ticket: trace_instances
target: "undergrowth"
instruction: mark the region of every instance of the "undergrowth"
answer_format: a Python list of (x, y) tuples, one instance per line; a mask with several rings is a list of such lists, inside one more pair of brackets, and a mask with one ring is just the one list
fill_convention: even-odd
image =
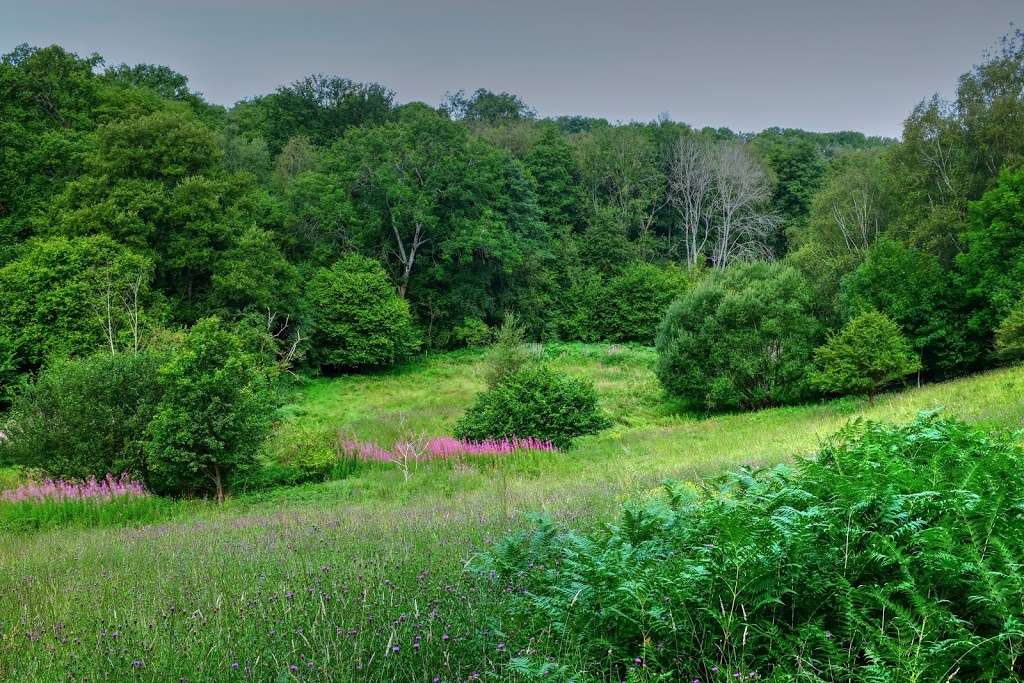
[(504, 628), (529, 634), (534, 646), (512, 660), (512, 670), (525, 677), (552, 680), (734, 680), (738, 678), (784, 681), (1007, 681), (1024, 676), (1024, 451), (1012, 435), (992, 434), (956, 421), (925, 415), (902, 427), (857, 420), (826, 443), (818, 457), (760, 472), (742, 470), (700, 487), (667, 484), (662, 499), (627, 506), (618, 522), (600, 533), (578, 533), (542, 520), (534, 530), (510, 536), (475, 565), (490, 580), (504, 583), (508, 591)]

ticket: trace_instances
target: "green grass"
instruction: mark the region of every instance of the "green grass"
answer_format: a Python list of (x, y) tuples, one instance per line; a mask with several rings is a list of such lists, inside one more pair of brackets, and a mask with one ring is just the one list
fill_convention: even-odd
[[(873, 407), (858, 399), (708, 418), (680, 415), (663, 399), (652, 371), (654, 352), (642, 348), (560, 345), (547, 347), (545, 353), (559, 368), (592, 378), (615, 426), (561, 454), (523, 454), (500, 460), (434, 463), (415, 470), (408, 481), (394, 468), (373, 465), (343, 480), (237, 497), (219, 509), (211, 505), (193, 506), (171, 520), (156, 524), (89, 529), (58, 529), (0, 537), (0, 680), (48, 681), (87, 677), (91, 680), (434, 680), (467, 680), (472, 673), (492, 671), (529, 644), (492, 621), (501, 588), (467, 580), (463, 566), (484, 546), (526, 523), (524, 512), (542, 512), (582, 528), (610, 519), (625, 498), (643, 494), (667, 477), (691, 480), (743, 464), (766, 465), (814, 451), (820, 440), (856, 416), (903, 421), (928, 408), (996, 427), (1020, 427), (1024, 416), (1024, 369), (1015, 368), (881, 396)], [(344, 432), (388, 446), (406, 430), (432, 435), (445, 434), (482, 386), (481, 355), (468, 352), (431, 357), (392, 372), (311, 381), (294, 393), (270, 449), (279, 448), (299, 431)]]

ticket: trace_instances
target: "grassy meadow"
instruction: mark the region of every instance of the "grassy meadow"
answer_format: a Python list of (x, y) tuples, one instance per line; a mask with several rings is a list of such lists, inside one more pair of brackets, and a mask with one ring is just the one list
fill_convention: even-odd
[[(743, 414), (708, 417), (684, 414), (664, 399), (653, 373), (654, 353), (651, 349), (600, 345), (550, 345), (542, 351), (559, 368), (591, 378), (615, 426), (562, 452), (422, 464), (408, 476), (385, 464), (365, 466), (346, 479), (235, 497), (224, 504), (175, 503), (155, 521), (127, 525), (118, 517), (103, 525), (4, 531), (0, 548), (0, 681), (91, 680), (283, 681), (304, 680), (435, 681), (516, 680), (508, 662), (537, 645), (496, 617), (506, 588), (465, 571), (477, 552), (540, 513), (582, 528), (610, 520), (626, 498), (645, 495), (666, 478), (695, 480), (742, 465), (764, 466), (814, 452), (821, 440), (855, 417), (904, 422), (923, 410), (941, 409), (945, 414), (994, 427), (1018, 428), (1024, 419), (1024, 368), (1008, 368), (950, 382), (884, 394), (872, 405), (853, 399)], [(482, 356), (471, 351), (430, 357), (389, 372), (312, 380), (294, 391), (268, 448), (270, 456), (312, 435), (343, 433), (386, 446), (406, 434), (444, 435), (482, 386)]]

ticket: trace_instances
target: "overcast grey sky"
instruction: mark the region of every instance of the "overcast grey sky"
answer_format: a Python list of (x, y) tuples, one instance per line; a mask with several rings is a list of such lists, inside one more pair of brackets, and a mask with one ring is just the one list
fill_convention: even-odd
[(773, 125), (820, 130), (857, 129), (869, 134), (897, 136), (903, 119), (916, 102), (936, 91), (951, 93), (958, 78), (1014, 23), (1024, 25), (1024, 0), (635, 0), (631, 2), (535, 0), (286, 0), (0, 0), (0, 52), (23, 42), (41, 46), (56, 43), (81, 54), (98, 52), (110, 63), (163, 63), (189, 76), (193, 87), (214, 102), (228, 104), (316, 72), (380, 82), (395, 90), (400, 101), (440, 102), (446, 90), (485, 88), (515, 92), (542, 115), (583, 114), (618, 120), (651, 120), (663, 112), (688, 123), (754, 131)]

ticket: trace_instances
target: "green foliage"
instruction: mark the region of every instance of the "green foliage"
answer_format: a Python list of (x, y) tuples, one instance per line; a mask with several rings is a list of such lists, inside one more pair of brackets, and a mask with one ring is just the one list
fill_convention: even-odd
[(272, 232), (254, 227), (250, 227), (237, 237), (235, 243), (223, 251), (212, 274), (211, 283), (211, 302), (223, 310), (233, 312), (243, 312), (248, 310), (285, 312), (294, 311), (298, 295), (297, 276), (295, 269), (284, 257)]
[(466, 317), (459, 325), (455, 327), (452, 333), (453, 340), (458, 347), (466, 347), (470, 348), (486, 346), (490, 342), (493, 337), (493, 332), (489, 326), (483, 321), (478, 318)]
[(458, 438), (476, 441), (509, 437), (530, 437), (550, 441), (560, 448), (567, 447), (576, 437), (597, 432), (611, 424), (598, 406), (597, 395), (591, 383), (564, 375), (544, 365), (524, 367), (507, 375), (495, 385), (482, 393), (455, 426), (455, 434)]
[(19, 369), (36, 368), (52, 357), (86, 355), (103, 347), (117, 349), (137, 346), (133, 334), (144, 321), (151, 267), (148, 261), (107, 237), (96, 236), (74, 239), (56, 238), (36, 241), (27, 246), (20, 257), (0, 268), (0, 334)]
[(996, 351), (1002, 359), (1012, 361), (1024, 360), (1024, 299), (1021, 299), (1010, 311), (995, 330), (995, 341)]
[(2, 431), (6, 432), (7, 440), (0, 452), (0, 456), (10, 463), (42, 472), (53, 478), (76, 479), (126, 474), (148, 482), (144, 451), (146, 431), (164, 392), (157, 380), (157, 370), (166, 360), (166, 354), (144, 351), (136, 354), (102, 352), (77, 360), (59, 362), (43, 369), (34, 382), (27, 384), (16, 396)]
[(215, 317), (199, 322), (191, 329), (182, 346), (159, 370), (159, 382), (163, 395), (147, 431), (146, 462), (149, 488), (159, 493), (176, 494), (216, 494), (219, 500), (223, 498), (225, 481), (237, 470), (253, 463), (270, 426), (272, 404), (266, 371), (250, 356), (244, 353), (240, 340), (225, 329)]
[(592, 313), (590, 324), (595, 333), (602, 341), (653, 343), (659, 325), (671, 303), (685, 292), (687, 284), (687, 273), (675, 267), (663, 268), (639, 262), (630, 265), (607, 282), (603, 288), (599, 301), (594, 301), (595, 309)]
[(494, 341), (486, 356), (486, 364), (485, 379), (488, 387), (492, 388), (500, 383), (507, 377), (525, 367), (534, 360), (535, 356), (527, 346), (525, 329), (516, 313), (510, 311), (506, 313), (501, 325), (496, 331)]
[(879, 310), (897, 323), (908, 337), (913, 347), (921, 356), (925, 370), (935, 376), (946, 377), (976, 366), (984, 351), (984, 346), (968, 332), (962, 307), (963, 294), (951, 274), (943, 268), (937, 258), (919, 249), (905, 246), (889, 238), (882, 238), (867, 252), (863, 262), (841, 281), (841, 307), (849, 317), (868, 310)]
[(864, 393), (873, 398), (879, 389), (920, 369), (922, 364), (897, 324), (885, 315), (876, 311), (869, 311), (852, 318), (838, 333), (831, 335), (824, 345), (815, 350), (816, 371), (812, 376), (812, 383), (822, 391), (832, 393)]
[(536, 649), (528, 658), (570, 668), (580, 679), (608, 680), (640, 675), (646, 680), (723, 680), (716, 672), (772, 680), (881, 681), (944, 680), (954, 672), (965, 680), (1015, 680), (1020, 674), (1024, 579), (1018, 567), (1024, 552), (1024, 518), (1018, 513), (1024, 500), (1024, 452), (1013, 437), (989, 434), (956, 422), (926, 416), (902, 427), (856, 422), (827, 443), (815, 460), (798, 460), (796, 473), (782, 466), (767, 472), (740, 471), (702, 489), (667, 484), (665, 501), (628, 505), (618, 523), (603, 531), (579, 534), (543, 521), (533, 532), (511, 535), (476, 566), (483, 572), (496, 574), (510, 597), (503, 605), (502, 624), (507, 631), (524, 632)]
[(312, 328), (311, 339), (311, 356), (318, 365), (331, 369), (346, 370), (389, 366), (406, 358), (417, 349), (418, 341), (407, 303), (396, 292), (379, 262), (351, 253), (328, 268), (319, 269), (308, 283), (305, 293)]
[(975, 330), (990, 333), (1024, 293), (1024, 169), (1012, 170), (1004, 168), (995, 187), (970, 206), (970, 220), (963, 237), (964, 250), (957, 258), (957, 265), (972, 305), (970, 323)]
[(534, 118), (535, 114), (518, 96), (507, 92), (495, 93), (481, 87), (468, 97), (462, 90), (447, 95), (443, 108), (452, 118), (469, 122), (495, 123)]
[(579, 226), (582, 221), (585, 199), (580, 182), (578, 167), (574, 158), (572, 146), (551, 126), (546, 126), (524, 161), (537, 186), (538, 200), (544, 221), (551, 227), (567, 226), (572, 227)]
[(289, 140), (297, 136), (303, 136), (318, 145), (329, 145), (350, 128), (362, 125), (369, 126), (386, 120), (391, 113), (395, 94), (378, 83), (357, 83), (345, 78), (315, 74), (278, 89), (272, 94), (242, 102), (231, 112), (232, 120), (242, 133), (250, 137), (259, 137), (266, 141), (272, 154), (278, 154)]
[(735, 266), (722, 273), (714, 273), (693, 287), (671, 306), (659, 329), (656, 346), (659, 354), (657, 375), (668, 393), (701, 408), (713, 410), (760, 407), (798, 401), (809, 396), (808, 374), (812, 353), (820, 334), (820, 326), (812, 315), (813, 305), (809, 285), (793, 268), (777, 264), (756, 263)]
[(895, 211), (885, 149), (850, 150), (835, 159), (830, 166), (821, 188), (808, 203), (809, 209), (806, 229), (796, 231), (794, 236), (798, 242), (811, 242), (819, 244), (831, 255), (862, 252), (870, 248), (891, 222)]

